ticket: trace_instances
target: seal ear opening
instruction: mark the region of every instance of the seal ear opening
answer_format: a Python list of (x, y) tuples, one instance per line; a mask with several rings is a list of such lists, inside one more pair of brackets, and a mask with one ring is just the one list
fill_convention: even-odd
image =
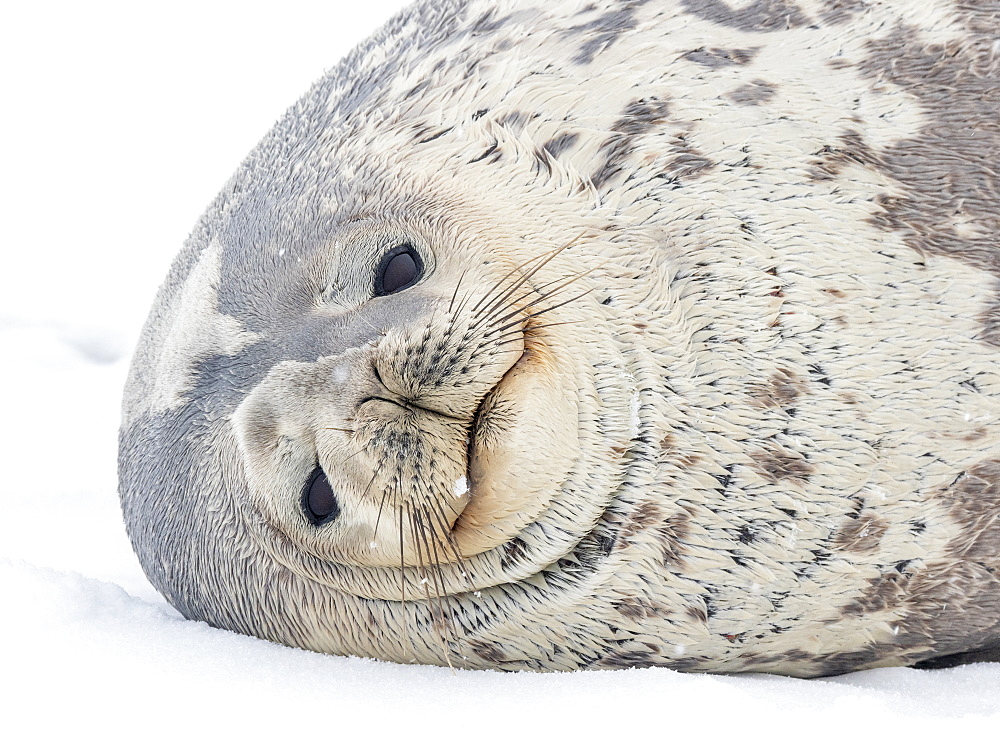
[(314, 526), (321, 526), (333, 521), (340, 515), (341, 510), (335, 494), (324, 471), (318, 465), (311, 474), (304, 487), (302, 495), (301, 504), (306, 517)]

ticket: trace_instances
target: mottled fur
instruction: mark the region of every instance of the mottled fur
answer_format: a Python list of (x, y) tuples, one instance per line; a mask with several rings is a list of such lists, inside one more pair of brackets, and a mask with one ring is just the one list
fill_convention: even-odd
[[(252, 153), (193, 231), (154, 303), (125, 393), (119, 480), (124, 514), (137, 554), (153, 583), (186, 617), (322, 652), (485, 668), (551, 670), (659, 665), (698, 671), (767, 671), (810, 677), (881, 665), (948, 664), (997, 654), (1000, 636), (1000, 8), (998, 0), (564, 0), (560, 2), (433, 0), (412, 6), (315, 85)], [(427, 254), (428, 274), (411, 290), (372, 300), (372, 270), (386, 247), (405, 240)], [(328, 527), (311, 527), (298, 506), (302, 485), (318, 460), (341, 495), (344, 517)]]

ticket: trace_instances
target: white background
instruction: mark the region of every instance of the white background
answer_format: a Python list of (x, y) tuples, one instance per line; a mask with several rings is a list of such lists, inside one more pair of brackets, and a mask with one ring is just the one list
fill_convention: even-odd
[(247, 152), (309, 84), (405, 3), (396, 0), (347, 3), (103, 2), (17, 4), (0, 14), (3, 161), (0, 315), (0, 741), (4, 748), (99, 747), (293, 747), (303, 741), (320, 748), (563, 748), (567, 746), (741, 748), (999, 747), (1000, 741), (1000, 666), (980, 665), (930, 673), (897, 668), (811, 682), (768, 676), (728, 677), (685, 675), (659, 669), (564, 675), (469, 673), (314, 655), (184, 622), (148, 585), (132, 554), (119, 519), (115, 472), (118, 403), (130, 353), (156, 287), (198, 216)]

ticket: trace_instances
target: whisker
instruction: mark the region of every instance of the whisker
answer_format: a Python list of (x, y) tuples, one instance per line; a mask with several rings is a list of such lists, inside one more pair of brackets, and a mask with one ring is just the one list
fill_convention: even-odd
[[(561, 321), (529, 326), (506, 335), (498, 331), (493, 336), (482, 341), (482, 346), (496, 344), (501, 346), (522, 339), (524, 334), (551, 327), (585, 323), (585, 321), (579, 320), (577, 321)], [(532, 320), (536, 316), (533, 314), (524, 317), (517, 323), (524, 323)]]
[(462, 272), (459, 279), (457, 283), (449, 304), (448, 309), (448, 313), (451, 313), (459, 290), (463, 281), (468, 270), (467, 266)]
[[(493, 323), (499, 324), (527, 310), (533, 306), (552, 296), (576, 281), (600, 267), (596, 267), (593, 269), (589, 269), (573, 276), (555, 288), (538, 297), (530, 303), (493, 321)], [(574, 301), (588, 294), (591, 290), (589, 289), (566, 302)], [(542, 312), (536, 312), (531, 315), (538, 315)], [(556, 308), (550, 308), (546, 310), (552, 310)]]
[(400, 573), (400, 592), (401, 610), (403, 622), (403, 642), (406, 653), (410, 653), (411, 659), (414, 655), (410, 652), (411, 642), (408, 633), (408, 622), (406, 616), (406, 581), (404, 551), (404, 539), (403, 532), (404, 528), (403, 519), (404, 510), (403, 505), (399, 505), (399, 519), (398, 523), (399, 533)]
[[(376, 544), (377, 533), (380, 521), (388, 495), (388, 488), (383, 490), (383, 491), (373, 532), (372, 539), (372, 544)], [(378, 474), (379, 468), (376, 468), (370, 480), (362, 493), (363, 497), (367, 495), (373, 484)]]
[[(446, 528), (446, 520), (443, 513), (443, 509), (436, 503), (430, 507), (434, 514), (434, 518), (429, 518), (432, 527), (435, 527), (434, 521), (437, 521), (436, 529), (441, 533), (437, 536), (446, 540), (455, 556), (458, 569), (464, 578), (468, 578), (468, 572), (465, 566), (464, 561), (452, 535), (450, 530)], [(435, 500), (432, 495), (431, 500)]]
[(330, 426), (320, 426), (320, 430), (327, 430), (340, 432), (345, 433), (352, 435), (356, 432), (352, 429), (342, 428)]
[(435, 593), (432, 598), (430, 584), (434, 575), (428, 571), (424, 563), (424, 555), (425, 549), (427, 554), (427, 565), (430, 566), (431, 549), (420, 523), (420, 516), (419, 509), (412, 509), (410, 516), (411, 528), (418, 556), (419, 566), (418, 570), (423, 584), (434, 627), (434, 631), (442, 642), (443, 654), (449, 667), (454, 670), (450, 657), (450, 652), (443, 632), (445, 631), (443, 607), (441, 601), (441, 595), (436, 580), (434, 583)]
[[(458, 643), (458, 633), (451, 618), (446, 617), (444, 610), (444, 602), (447, 596), (443, 594), (446, 590), (439, 551), (444, 554), (444, 549), (440, 546), (440, 541), (437, 535), (430, 535), (429, 540), (429, 556), (433, 553), (434, 563), (432, 572), (443, 634), (441, 638), (448, 638), (453, 645)], [(450, 667), (454, 669), (450, 657), (451, 648), (446, 645), (446, 659)], [(431, 521), (427, 515), (421, 515), (424, 520)], [(422, 506), (422, 510), (427, 511), (427, 504)], [(424, 530), (426, 536), (427, 530)]]
[[(573, 275), (564, 275), (543, 284), (536, 286), (529, 286), (527, 290), (517, 297), (512, 299), (506, 299), (491, 308), (487, 313), (491, 314), (501, 307), (505, 303), (511, 305), (516, 305), (525, 299), (533, 295), (537, 295), (547, 288), (562, 281), (572, 281)], [(474, 331), (490, 320), (488, 316), (476, 321), (473, 325), (469, 327), (469, 331)], [(559, 291), (554, 289), (552, 292)], [(528, 303), (529, 306), (533, 303)]]
[[(504, 294), (503, 292), (500, 297), (484, 315), (489, 315), (509, 297), (521, 284), (525, 283), (553, 259), (570, 247), (587, 234), (587, 231), (583, 231), (568, 242), (552, 251), (540, 254), (523, 262), (503, 276), (492, 289), (496, 290), (505, 280), (525, 267), (539, 259), (543, 259)], [(485, 300), (485, 296), (472, 310), (474, 319), (484, 314), (479, 309)]]
[[(515, 275), (523, 268), (528, 265), (546, 257), (548, 255), (554, 255), (552, 251), (546, 251), (526, 260), (509, 271), (496, 282), (490, 290), (483, 294), (479, 301), (473, 307), (470, 312), (475, 316), (480, 310), (481, 305), (492, 302), (486, 299), (494, 292), (509, 278)], [(512, 289), (517, 289), (521, 281), (517, 281), (505, 292), (499, 294), (507, 294)]]
[[(564, 246), (545, 257), (519, 279), (512, 283), (506, 291), (496, 296), (487, 310), (473, 310), (472, 321), (478, 321), (487, 318), (507, 303), (514, 294), (531, 280), (535, 275), (568, 246)], [(516, 299), (519, 300), (532, 293), (533, 289), (529, 286), (528, 291)], [(515, 267), (514, 272), (520, 270), (525, 264)]]

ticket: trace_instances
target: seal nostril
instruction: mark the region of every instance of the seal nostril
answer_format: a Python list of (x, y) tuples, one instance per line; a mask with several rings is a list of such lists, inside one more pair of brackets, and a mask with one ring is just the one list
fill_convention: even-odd
[(310, 522), (317, 526), (321, 526), (336, 519), (340, 513), (340, 507), (325, 472), (318, 466), (310, 476), (304, 487), (302, 498), (302, 506), (306, 516)]

